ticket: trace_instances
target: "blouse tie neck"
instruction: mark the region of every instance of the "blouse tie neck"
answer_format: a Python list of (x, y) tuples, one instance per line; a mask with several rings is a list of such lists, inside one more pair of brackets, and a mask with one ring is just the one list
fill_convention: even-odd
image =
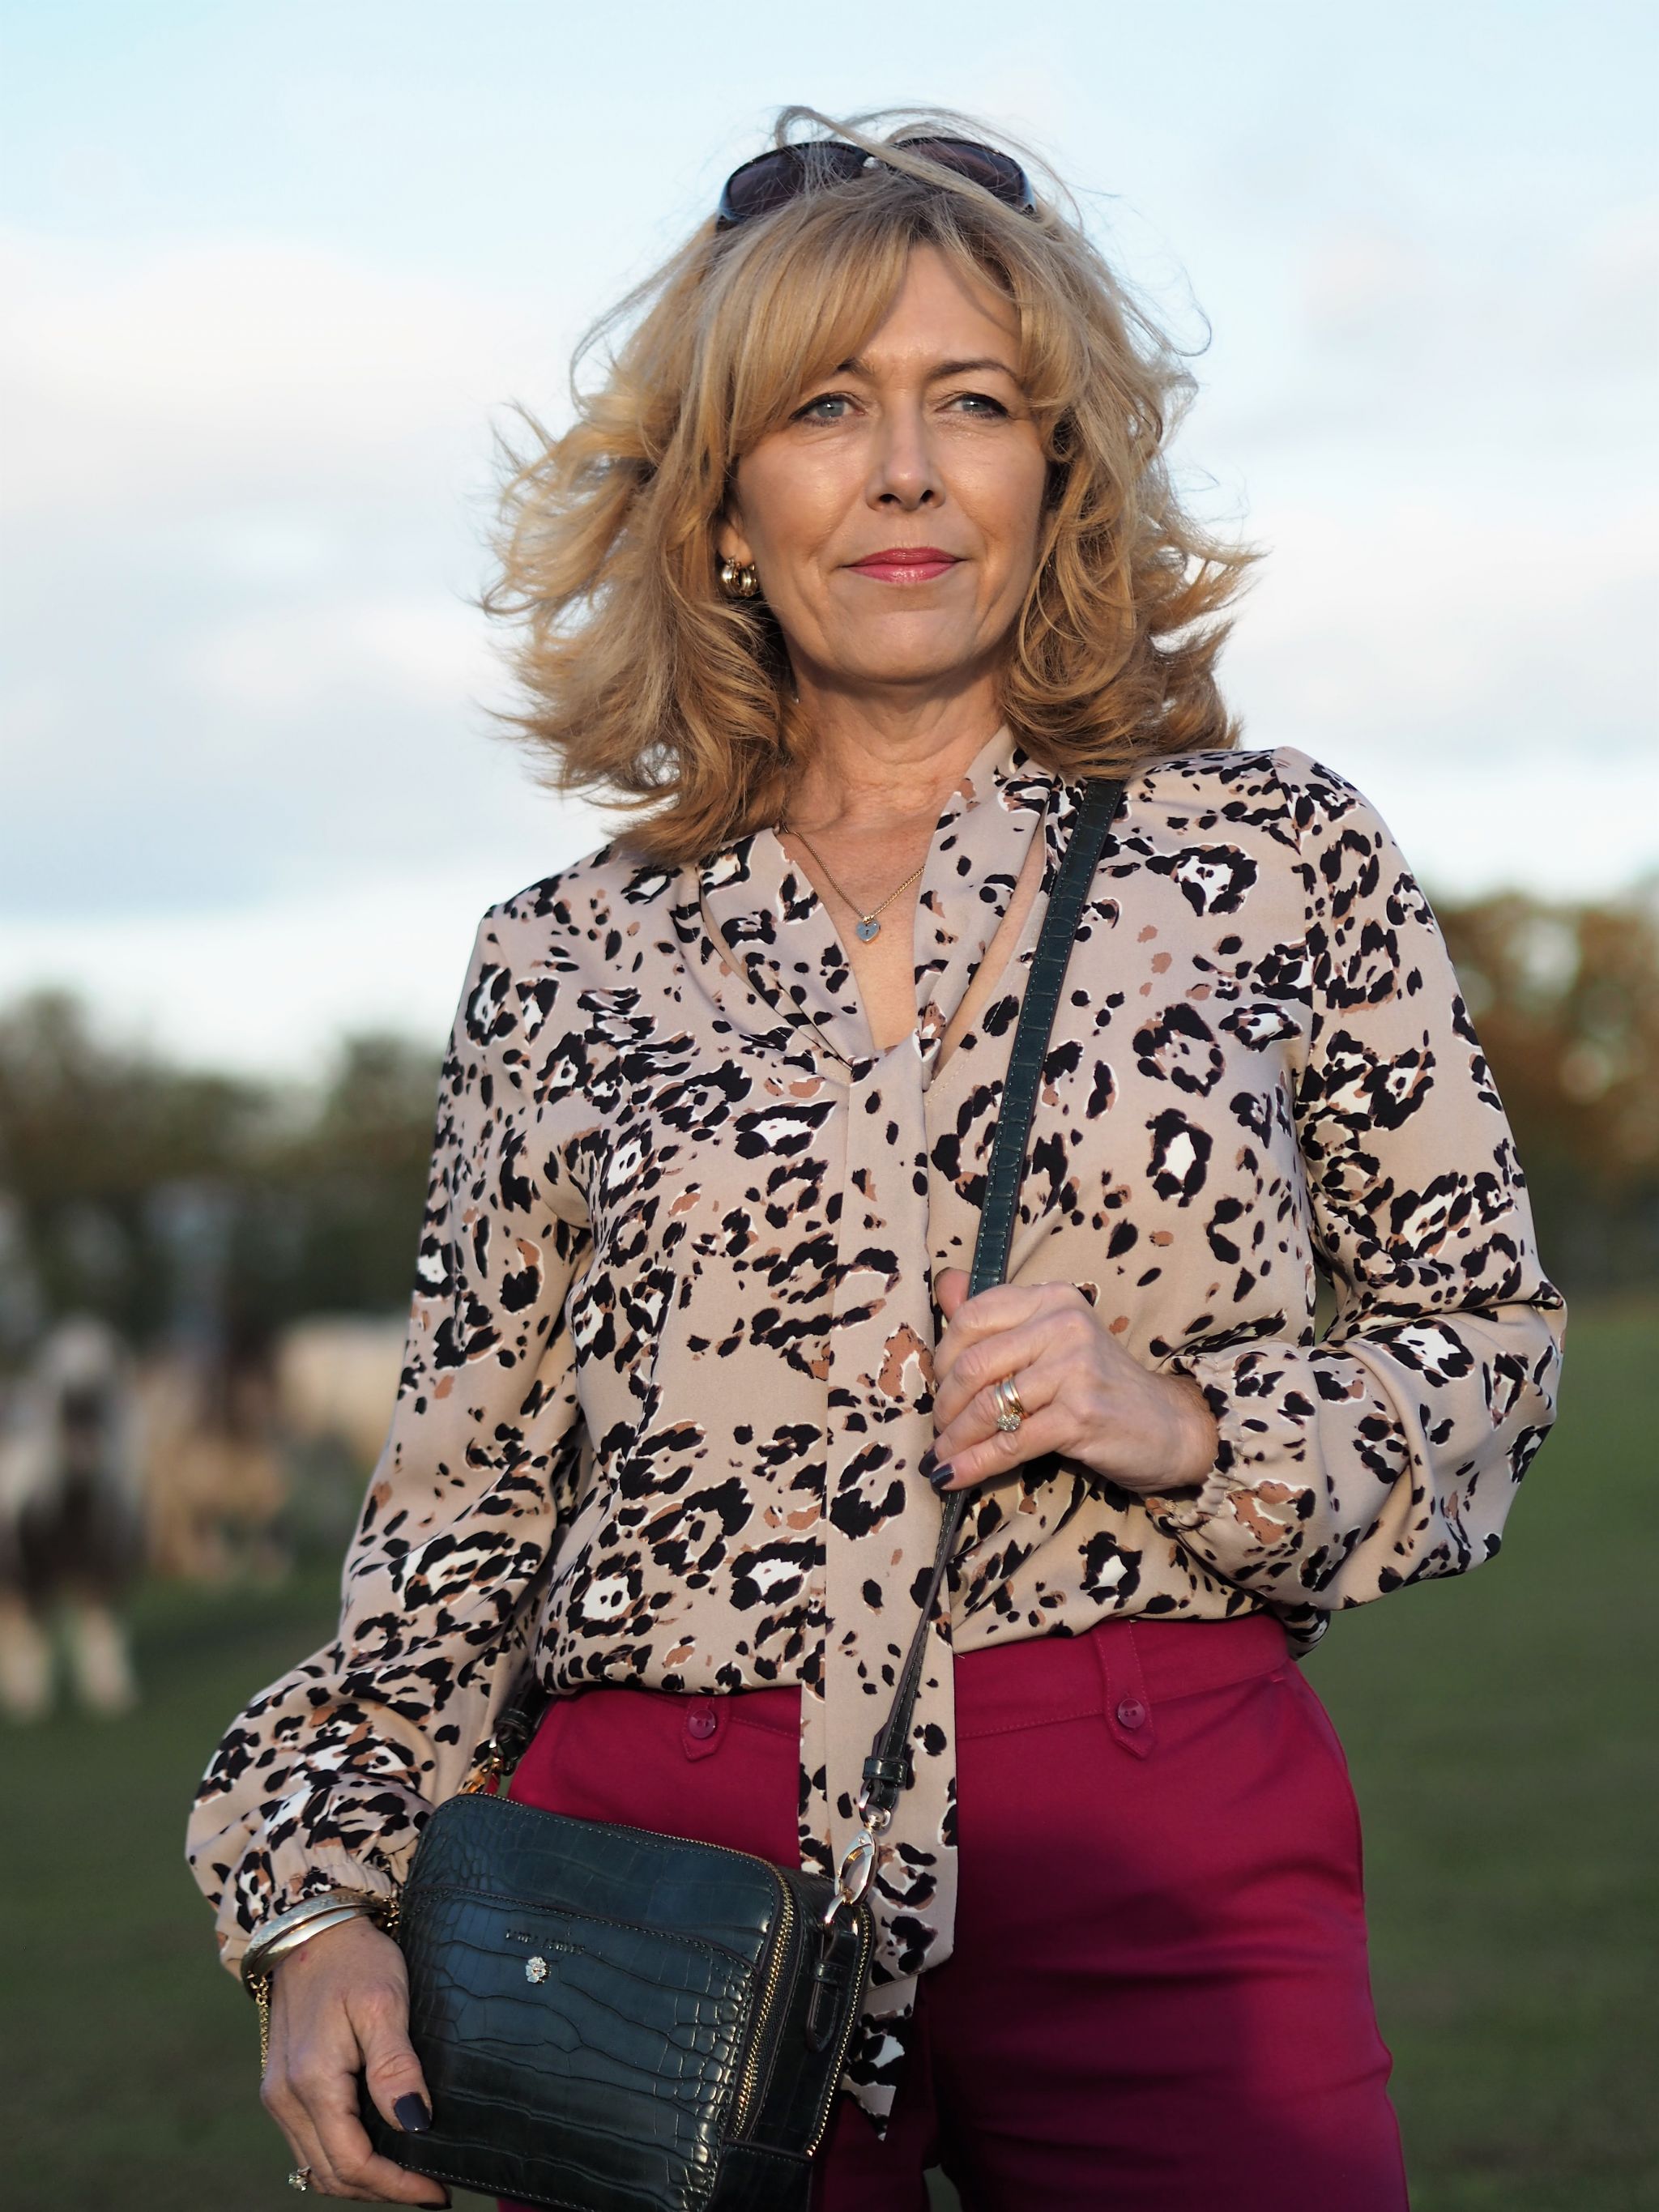
[[(935, 825), (915, 908), (915, 1030), (893, 1051), (920, 1054), (923, 1085), (931, 1079), (942, 1038), (1008, 907), (1031, 838), (1042, 821), (1056, 781), (1030, 761), (1005, 724), (988, 740), (948, 797)], [(697, 879), (702, 914), (714, 951), (725, 956), (766, 1010), (781, 1016), (800, 1041), (856, 1073), (878, 1057), (836, 920), (803, 870), (790, 858), (775, 827), (755, 831), (702, 864)]]
[[(710, 956), (747, 982), (749, 1000), (716, 984), (727, 1012), (754, 1036), (801, 1045), (848, 1095), (837, 1253), (823, 1351), (822, 1492), (813, 1578), (825, 1646), (803, 1666), (800, 1761), (806, 1778), (798, 1821), (802, 1865), (830, 1874), (855, 1832), (862, 1764), (883, 1718), (913, 1623), (914, 1595), (936, 1551), (942, 1504), (925, 1477), (933, 1434), (933, 1352), (942, 1323), (934, 1300), (927, 1097), (947, 1030), (1006, 913), (1034, 839), (1047, 820), (1052, 840), (1057, 779), (1037, 770), (1003, 727), (986, 744), (949, 796), (934, 827), (915, 911), (915, 1028), (888, 1052), (878, 1054), (842, 945), (826, 906), (771, 830), (757, 832), (703, 867), (699, 890)], [(870, 1894), (878, 1930), (869, 1995), (848, 2064), (849, 2087), (879, 2126), (891, 2106), (921, 1972), (951, 1954), (956, 1892), (952, 1626), (946, 1607), (927, 1639), (912, 1732), (913, 1778), (879, 1843)]]

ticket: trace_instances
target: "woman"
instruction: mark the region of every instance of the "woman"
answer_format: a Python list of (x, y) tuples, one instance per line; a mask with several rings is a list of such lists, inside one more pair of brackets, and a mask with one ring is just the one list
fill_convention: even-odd
[[(1212, 670), (1248, 553), (1209, 540), (1179, 510), (1163, 447), (1189, 380), (1073, 223), (1005, 155), (933, 122), (789, 149), (796, 112), (652, 288), (574, 427), (519, 475), (495, 610), (523, 617), (528, 727), (563, 786), (609, 792), (633, 811), (619, 842), (490, 909), (481, 927), (442, 1079), (432, 1189), (396, 1413), (347, 1565), (339, 1637), (240, 1717), (202, 1787), (191, 1847), (229, 1964), (281, 1913), (343, 1891), (280, 1954), (265, 2096), (313, 2190), (418, 2204), (442, 2193), (368, 2151), (353, 2076), (404, 2127), (428, 2124), (397, 1949), (361, 1905), (396, 1888), (427, 1808), (458, 1788), (526, 1646), (558, 1694), (513, 1784), (526, 1801), (834, 1868), (948, 1489), (975, 1492), (917, 1709), (913, 1777), (881, 1855), (878, 1968), (817, 2185), (823, 2208), (918, 2208), (938, 2162), (975, 2207), (1404, 2206), (1406, 2188), (1368, 1981), (1357, 1815), (1332, 1726), (1296, 1664), (1338, 1609), (1486, 1558), (1553, 1411), (1564, 1308), (1538, 1263), (1522, 1176), (1433, 917), (1379, 816), (1343, 776), (1291, 749), (1240, 752)], [(1084, 776), (1118, 769), (1129, 784), (1073, 955), (1034, 1126), (1006, 1285), (963, 1297), (1012, 1017)], [(1315, 1339), (1316, 1271), (1335, 1288), (1336, 1323)]]

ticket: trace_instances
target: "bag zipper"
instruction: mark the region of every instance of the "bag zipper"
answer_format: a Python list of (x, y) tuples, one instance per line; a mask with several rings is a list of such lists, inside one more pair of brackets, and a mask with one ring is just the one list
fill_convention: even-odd
[(866, 1907), (858, 1907), (855, 1918), (860, 1935), (860, 1951), (855, 1963), (852, 1986), (854, 2001), (849, 2007), (842, 2035), (828, 2078), (828, 2089), (815, 2131), (805, 2154), (810, 2159), (818, 2151), (828, 2130), (836, 2093), (853, 2032), (861, 2012), (863, 1982), (872, 1941), (873, 1919)]
[(765, 2076), (769, 2082), (775, 2052), (766, 2052), (766, 2035), (787, 1958), (792, 1949), (796, 1910), (790, 1883), (780, 1875), (778, 1878), (781, 1907), (769, 1958), (750, 2051), (733, 2113), (732, 2133), (735, 2138), (745, 2135), (762, 2082), (762, 2057), (766, 2056)]

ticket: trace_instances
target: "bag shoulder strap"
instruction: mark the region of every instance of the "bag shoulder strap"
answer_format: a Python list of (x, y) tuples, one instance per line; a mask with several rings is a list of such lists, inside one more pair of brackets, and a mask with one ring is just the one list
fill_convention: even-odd
[[(1006, 1277), (1031, 1121), (1060, 996), (1084, 905), (1127, 787), (1119, 780), (1089, 780), (1041, 927), (1019, 1012), (989, 1160), (969, 1279), (969, 1297), (1001, 1282)], [(946, 1498), (934, 1558), (921, 1601), (921, 1610), (890, 1706), (864, 1765), (860, 1813), (884, 1826), (911, 1778), (908, 1740), (927, 1636), (972, 1492), (954, 1492)]]

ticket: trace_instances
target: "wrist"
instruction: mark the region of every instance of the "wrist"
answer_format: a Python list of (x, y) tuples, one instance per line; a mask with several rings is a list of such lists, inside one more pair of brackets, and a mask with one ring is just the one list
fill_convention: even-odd
[(268, 1968), (263, 1980), (273, 1993), (284, 1984), (328, 1969), (329, 1962), (341, 1956), (349, 1947), (395, 1941), (377, 1917), (364, 1913), (348, 1914), (332, 1923), (319, 1923)]
[(1159, 1491), (1200, 1486), (1214, 1467), (1219, 1447), (1219, 1431), (1200, 1385), (1191, 1376), (1177, 1371), (1164, 1374), (1175, 1419), (1175, 1440), (1170, 1456), (1170, 1474), (1157, 1486)]

